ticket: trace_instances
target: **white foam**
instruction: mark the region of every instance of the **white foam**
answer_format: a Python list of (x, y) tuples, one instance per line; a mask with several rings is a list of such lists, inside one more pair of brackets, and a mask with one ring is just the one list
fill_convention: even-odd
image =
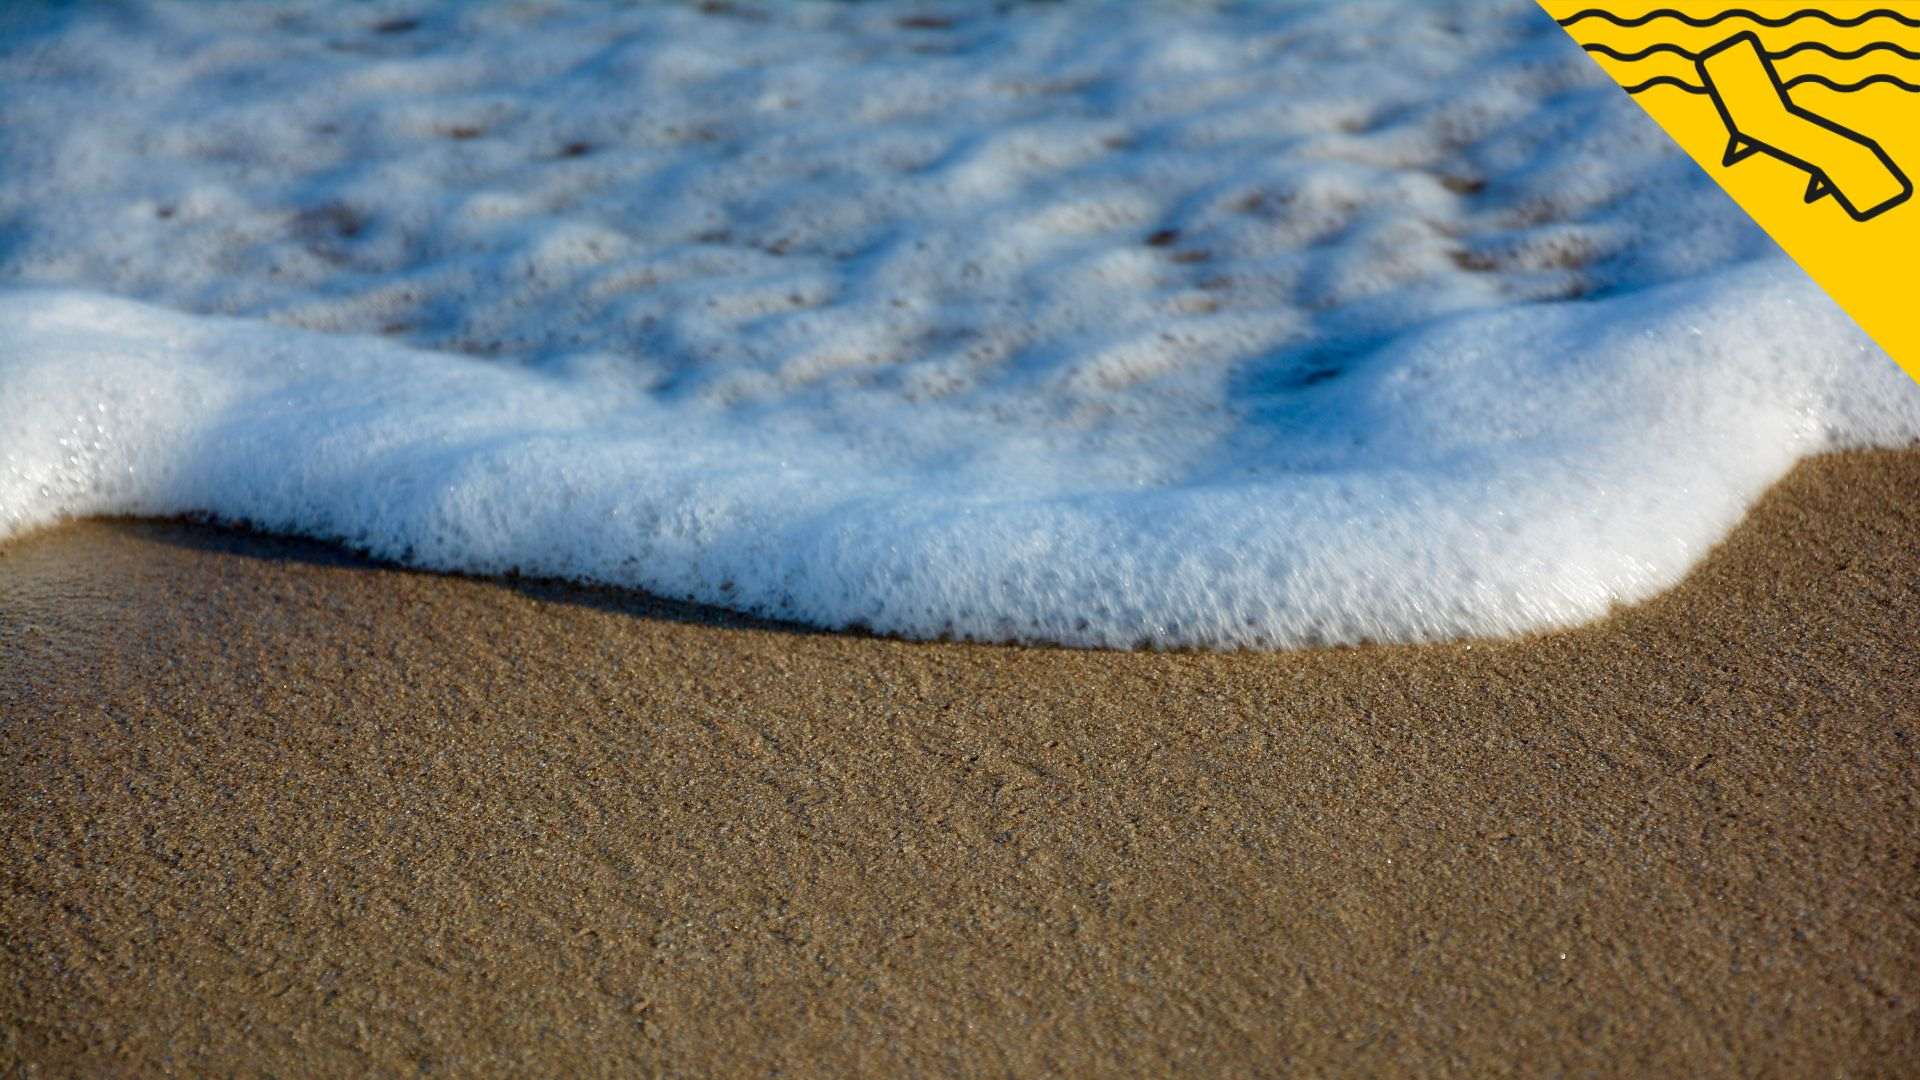
[[(1528, 3), (1195, 7), (1070, 4), (914, 26), (897, 4), (775, 6), (748, 18), (679, 7), (140, 5), (29, 18), (0, 52), (0, 158), (0, 538), (70, 515), (204, 513), (328, 538), (421, 567), (592, 579), (834, 628), (1092, 645), (1274, 645), (1515, 633), (1579, 622), (1673, 584), (1797, 458), (1837, 446), (1898, 445), (1920, 437), (1920, 393)], [(403, 14), (419, 26), (383, 34), (373, 24)]]

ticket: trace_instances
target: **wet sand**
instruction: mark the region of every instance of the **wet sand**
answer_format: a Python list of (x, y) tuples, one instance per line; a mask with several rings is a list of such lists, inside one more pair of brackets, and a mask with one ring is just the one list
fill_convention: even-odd
[(1087, 1075), (1353, 1073), (1803, 1076), (1912, 1074), (1920, 1051), (1920, 452), (1842, 455), (1801, 466), (1681, 589), (1589, 628), (1524, 641), (1265, 655), (1123, 654), (898, 642), (796, 631), (624, 594), (540, 583), (469, 580), (375, 567), (312, 544), (174, 523), (67, 525), (0, 547), (1, 1074)]

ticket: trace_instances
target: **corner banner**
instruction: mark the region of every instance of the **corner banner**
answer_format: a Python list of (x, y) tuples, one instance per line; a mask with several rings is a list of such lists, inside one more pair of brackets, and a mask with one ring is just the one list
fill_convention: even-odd
[(1920, 171), (1920, 2), (1825, 0), (1539, 0), (1542, 6), (1862, 327), (1912, 376), (1920, 378), (1920, 201), (1913, 196)]

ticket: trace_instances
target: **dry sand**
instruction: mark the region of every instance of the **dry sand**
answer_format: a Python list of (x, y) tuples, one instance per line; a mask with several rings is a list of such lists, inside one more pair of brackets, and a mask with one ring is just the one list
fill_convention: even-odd
[(54, 529), (0, 549), (0, 811), (4, 811), (0, 1064), (7, 1075), (140, 1074), (1119, 1075), (1324, 1073), (1864, 1076), (1920, 1071), (1920, 452), (1832, 457), (1800, 468), (1682, 589), (1588, 629), (1512, 643), (1259, 655), (1112, 654), (896, 642), (800, 632), (603, 591), (425, 575), (366, 565), (317, 546), (178, 524), (94, 523)]

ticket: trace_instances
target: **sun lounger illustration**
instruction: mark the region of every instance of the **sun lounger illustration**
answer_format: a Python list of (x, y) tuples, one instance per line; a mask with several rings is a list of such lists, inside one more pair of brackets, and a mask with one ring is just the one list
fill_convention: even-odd
[(1908, 200), (1914, 191), (1912, 183), (1876, 141), (1794, 104), (1753, 32), (1745, 32), (1722, 42), (1701, 54), (1695, 64), (1730, 136), (1722, 164), (1730, 166), (1760, 152), (1808, 172), (1807, 203), (1831, 195), (1855, 221), (1865, 221)]

